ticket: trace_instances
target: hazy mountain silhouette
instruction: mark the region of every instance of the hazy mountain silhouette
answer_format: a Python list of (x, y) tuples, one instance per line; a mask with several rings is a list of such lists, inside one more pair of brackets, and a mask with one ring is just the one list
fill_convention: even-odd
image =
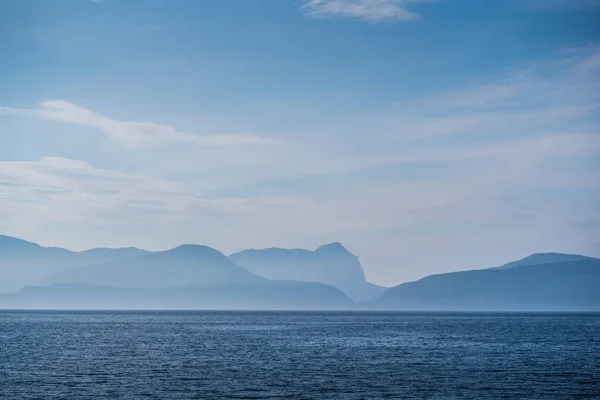
[(553, 263), (558, 262), (577, 261), (586, 260), (593, 260), (593, 258), (580, 255), (573, 254), (553, 253), (536, 253), (531, 255), (520, 260), (514, 261), (498, 267), (493, 267), (495, 268), (502, 269), (511, 268), (519, 266), (523, 266), (545, 264)]
[(24, 286), (42, 282), (48, 275), (67, 268), (77, 266), (83, 266), (119, 260), (126, 260), (141, 256), (150, 252), (134, 248), (119, 248), (115, 249), (103, 248), (95, 249), (79, 252), (75, 252), (60, 248), (52, 247), (44, 247), (32, 242), (0, 234), (0, 292), (8, 292), (16, 290)]
[[(270, 248), (261, 250), (248, 250), (233, 254), (229, 257), (210, 247), (197, 245), (183, 245), (167, 251), (149, 252), (134, 248), (109, 249), (101, 248), (78, 252), (52, 247), (47, 247), (12, 237), (0, 235), (0, 291), (15, 293), (0, 295), (0, 308), (147, 308), (296, 309), (334, 309), (353, 308), (352, 299), (364, 300), (362, 308), (424, 310), (600, 310), (600, 259), (570, 254), (540, 253), (494, 268), (434, 275), (387, 289), (367, 282), (359, 260), (339, 243), (324, 245), (315, 250)], [(49, 286), (32, 286), (42, 283)]]
[(153, 288), (189, 285), (205, 285), (221, 283), (246, 282), (257, 282), (265, 279), (234, 263), (217, 250), (206, 246), (196, 245), (183, 245), (170, 250), (148, 254), (132, 259), (82, 267), (70, 268), (52, 275), (46, 279), (44, 283), (82, 283), (94, 285), (105, 285), (132, 288)]
[(15, 293), (0, 295), (0, 308), (15, 309), (185, 309), (265, 309), (326, 310), (347, 309), (354, 307), (354, 302), (336, 288), (324, 284), (300, 282), (259, 280), (254, 282), (221, 284), (205, 286), (184, 286), (164, 288), (145, 289), (118, 288), (107, 286), (97, 286), (82, 284), (61, 284), (46, 286), (25, 287)]
[(271, 279), (282, 279), (307, 282), (317, 282), (335, 286), (355, 300), (360, 301), (376, 298), (384, 292), (385, 288), (367, 282), (361, 265), (357, 257), (348, 251), (339, 242), (324, 245), (313, 251), (302, 249), (292, 249), (270, 248), (258, 250), (253, 249), (239, 252), (229, 256), (230, 260), (261, 276)]
[(600, 259), (590, 259), (542, 264), (529, 264), (507, 268), (497, 268), (449, 273), (429, 276), (417, 281), (405, 283), (391, 288), (380, 298), (364, 304), (369, 308), (416, 310), (591, 310), (600, 310)]
[(26, 256), (29, 257), (59, 255), (63, 255), (71, 253), (71, 252), (65, 249), (53, 247), (44, 247), (32, 242), (9, 236), (4, 235), (0, 235), (0, 257), (7, 259), (10, 258), (18, 258)]

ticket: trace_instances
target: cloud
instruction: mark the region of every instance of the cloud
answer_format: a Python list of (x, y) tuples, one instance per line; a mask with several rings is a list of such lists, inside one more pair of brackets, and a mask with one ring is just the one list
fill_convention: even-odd
[[(431, 273), (496, 264), (493, 257), (503, 256), (498, 263), (535, 251), (598, 252), (587, 245), (600, 233), (585, 221), (600, 220), (600, 190), (597, 184), (600, 135), (596, 115), (600, 98), (594, 78), (596, 47), (586, 47), (553, 54), (550, 60), (518, 67), (499, 76), (480, 78), (477, 83), (429, 97), (396, 104), (387, 115), (348, 115), (336, 131), (319, 125), (281, 146), (257, 146), (250, 151), (240, 146), (162, 149), (151, 152), (127, 152), (127, 166), (137, 174), (110, 170), (111, 160), (102, 158), (105, 169), (80, 160), (46, 156), (36, 161), (0, 162), (0, 230), (51, 245), (73, 244), (77, 247), (134, 245), (158, 249), (188, 242), (208, 244), (225, 251), (271, 246), (312, 248), (322, 242), (340, 240), (360, 256), (369, 277), (387, 285)], [(114, 120), (70, 103), (44, 104), (33, 110), (0, 109), (0, 113), (25, 115), (95, 127), (116, 141), (140, 136), (143, 146), (192, 141), (180, 138), (177, 130), (158, 128), (160, 140), (149, 134), (159, 124), (138, 124)]]
[(600, 49), (595, 48), (590, 55), (577, 63), (575, 67), (578, 72), (587, 73), (592, 73), (600, 71)]
[(113, 119), (80, 106), (64, 100), (47, 100), (40, 103), (38, 108), (30, 110), (16, 109), (5, 107), (0, 108), (0, 115), (17, 114), (87, 126), (103, 132), (116, 144), (129, 148), (141, 148), (174, 144), (189, 144), (199, 146), (219, 147), (258, 144), (272, 144), (276, 141), (245, 133), (217, 135), (197, 135), (181, 132), (172, 126), (147, 122), (135, 122)]
[(552, 59), (529, 65), (499, 78), (491, 78), (488, 82), (420, 99), (394, 104), (398, 111), (398, 138), (403, 140), (428, 139), (444, 136), (454, 137), (458, 140), (462, 136), (466, 140), (480, 139), (501, 140), (518, 136), (526, 137), (547, 136), (566, 129), (573, 131), (593, 131), (597, 126), (592, 117), (600, 110), (600, 86), (596, 75), (599, 70), (600, 51), (595, 45), (581, 48), (571, 49), (557, 53)]
[[(85, 161), (59, 157), (43, 157), (36, 161), (0, 161), (0, 207), (4, 226), (10, 226), (12, 234), (30, 237), (41, 235), (47, 239), (55, 226), (67, 227), (71, 230), (81, 229), (84, 235), (94, 237), (106, 226), (111, 236), (124, 235), (124, 240), (136, 242), (130, 233), (137, 232), (141, 235), (150, 228), (156, 232), (168, 230), (175, 239), (171, 242), (166, 237), (160, 237), (159, 248), (177, 245), (182, 232), (196, 232), (195, 227), (207, 225), (211, 227), (205, 234), (222, 229), (216, 221), (225, 221), (232, 216), (247, 214), (266, 208), (276, 213), (286, 214), (281, 209), (301, 208), (305, 201), (289, 196), (223, 197), (213, 196), (199, 191), (195, 185), (120, 172), (95, 166)], [(203, 236), (205, 243), (210, 242)]]
[[(495, 218), (508, 212), (504, 204), (493, 204), (496, 197), (518, 192), (521, 200), (545, 186), (554, 187), (561, 181), (586, 186), (587, 182), (572, 182), (570, 175), (548, 174), (547, 167), (554, 159), (580, 157), (597, 153), (600, 135), (566, 134), (534, 139), (517, 139), (501, 144), (472, 144), (454, 149), (440, 149), (438, 153), (416, 155), (405, 161), (442, 160), (464, 163), (459, 169), (407, 181), (402, 179), (391, 182), (361, 182), (350, 185), (323, 186), (320, 190), (295, 192), (278, 191), (228, 196), (199, 190), (197, 182), (181, 182), (152, 178), (100, 168), (84, 161), (57, 157), (44, 157), (37, 161), (21, 162), (0, 162), (0, 206), (5, 224), (26, 237), (48, 236), (53, 226), (94, 227), (79, 238), (91, 237), (89, 244), (94, 245), (103, 226), (111, 228), (111, 240), (116, 231), (124, 235), (121, 242), (108, 243), (112, 245), (136, 245), (144, 247), (175, 245), (179, 242), (209, 243), (226, 251), (244, 247), (300, 245), (316, 245), (320, 241), (352, 237), (354, 232), (363, 235), (389, 229), (409, 229), (461, 219), (465, 223), (494, 223)], [(155, 245), (136, 241), (141, 238), (146, 238), (150, 231), (163, 233)], [(545, 210), (548, 202), (536, 206)]]
[[(157, 211), (165, 209), (167, 204), (174, 204), (186, 209), (191, 204), (202, 204), (203, 200), (198, 194), (184, 189), (181, 184), (98, 168), (84, 161), (58, 157), (43, 157), (39, 161), (17, 162), (0, 162), (0, 192), (4, 201), (19, 202), (53, 207), (55, 211), (48, 214), (49, 218), (61, 218), (68, 221), (100, 213), (109, 209), (120, 209), (125, 213), (133, 206)], [(64, 211), (57, 213), (60, 208)]]
[(61, 213), (60, 220), (65, 221), (65, 214), (70, 214), (66, 219), (78, 221), (82, 217), (91, 222), (98, 223), (109, 213), (114, 218), (117, 214), (126, 219), (133, 218), (141, 213), (146, 217), (158, 219), (175, 215), (186, 216), (179, 222), (186, 222), (193, 213), (206, 211), (225, 215), (231, 213), (251, 210), (261, 205), (272, 207), (298, 205), (289, 198), (282, 198), (270, 196), (261, 196), (241, 198), (212, 196), (199, 190), (196, 185), (126, 173), (97, 167), (85, 161), (59, 157), (43, 157), (36, 161), (0, 161), (0, 199), (16, 203), (45, 205), (55, 207), (64, 211), (47, 213), (52, 219)]
[(318, 18), (344, 18), (359, 19), (374, 23), (381, 22), (408, 21), (419, 19), (420, 15), (407, 9), (409, 3), (418, 3), (427, 1), (429, 0), (305, 0), (302, 9), (307, 16)]

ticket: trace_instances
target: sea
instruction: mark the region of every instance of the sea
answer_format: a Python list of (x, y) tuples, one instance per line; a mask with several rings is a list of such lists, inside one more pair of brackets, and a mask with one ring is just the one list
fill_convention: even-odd
[(600, 399), (600, 314), (564, 314), (349, 312), (125, 311), (0, 311), (0, 399), (528, 399)]

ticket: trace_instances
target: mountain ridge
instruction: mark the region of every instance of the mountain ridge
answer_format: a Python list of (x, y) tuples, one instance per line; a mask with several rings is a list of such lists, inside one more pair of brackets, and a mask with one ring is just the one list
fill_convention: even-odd
[(600, 259), (581, 260), (517, 266), (503, 269), (497, 268), (452, 272), (427, 276), (419, 280), (405, 283), (392, 287), (379, 298), (362, 306), (369, 308), (407, 310), (465, 310), (469, 311), (518, 310), (540, 311), (545, 310), (600, 310), (600, 293), (597, 289), (600, 284)]
[(150, 310), (173, 309), (208, 310), (212, 309), (235, 310), (249, 309), (264, 310), (318, 310), (322, 309), (335, 310), (353, 309), (355, 303), (339, 290), (331, 286), (315, 283), (264, 280), (264, 281), (245, 283), (229, 283), (210, 285), (191, 285), (157, 288), (121, 288), (104, 285), (74, 284), (59, 284), (43, 286), (27, 286), (14, 293), (0, 295), (0, 308), (37, 309), (146, 309)]
[(31, 248), (35, 248), (53, 250), (59, 250), (67, 252), (76, 254), (87, 253), (96, 251), (115, 250), (138, 250), (142, 252), (150, 252), (150, 251), (138, 248), (133, 246), (121, 247), (96, 247), (84, 250), (77, 251), (71, 250), (65, 248), (53, 246), (44, 246), (37, 243), (20, 238), (7, 235), (0, 234), (0, 251), (6, 250), (5, 246), (10, 243), (15, 244), (19, 247), (24, 247), (31, 246)]
[(229, 258), (237, 264), (241, 265), (253, 272), (269, 279), (286, 279), (307, 282), (317, 282), (331, 285), (337, 287), (356, 301), (362, 301), (376, 297), (385, 291), (385, 288), (368, 282), (365, 277), (364, 271), (357, 256), (348, 251), (339, 241), (322, 245), (313, 251), (305, 249), (288, 249), (275, 247), (260, 249), (249, 249), (230, 254)]
[(110, 261), (130, 259), (148, 253), (148, 251), (135, 248), (95, 248), (77, 252), (57, 247), (45, 247), (30, 241), (6, 235), (0, 235), (0, 292), (10, 292), (16, 290), (25, 285), (40, 283), (50, 274), (72, 267), (91, 265)]
[[(60, 288), (88, 288), (95, 293), (99, 290), (105, 296), (112, 290), (123, 295), (150, 299), (150, 293), (155, 290), (170, 304), (187, 304), (173, 292), (178, 288), (194, 287), (202, 293), (182, 288), (187, 295), (201, 302), (196, 304), (216, 306), (217, 298), (230, 305), (245, 306), (235, 302), (235, 295), (219, 293), (218, 288), (227, 288), (274, 302), (286, 298), (285, 289), (296, 291), (296, 306), (300, 307), (302, 301), (316, 308), (301, 291), (306, 289), (318, 298), (326, 299), (332, 289), (360, 303), (362, 308), (421, 310), (489, 310), (600, 309), (600, 296), (595, 294), (600, 284), (600, 259), (576, 254), (554, 253), (536, 253), (497, 267), (429, 275), (417, 281), (403, 283), (388, 289), (367, 282), (359, 259), (339, 242), (324, 244), (314, 250), (277, 248), (249, 249), (228, 256), (209, 246), (185, 244), (163, 251), (151, 252), (131, 247), (115, 248), (95, 248), (78, 252), (47, 246), (0, 234), (0, 287), (6, 291), (6, 277), (12, 280), (12, 290), (8, 298), (33, 295), (52, 292), (55, 299)], [(268, 303), (254, 303), (248, 298), (247, 303), (268, 308)], [(215, 302), (204, 296), (210, 292), (215, 296)], [(261, 297), (262, 288), (270, 294)], [(100, 301), (113, 301), (104, 297)], [(25, 274), (20, 277), (12, 274)]]
[(96, 285), (107, 285), (119, 287), (145, 288), (175, 286), (185, 284), (206, 284), (213, 283), (255, 281), (265, 279), (232, 262), (222, 253), (210, 247), (201, 245), (182, 245), (168, 250), (146, 254), (136, 258), (89, 266), (71, 268), (48, 277), (44, 282), (48, 284), (63, 283), (84, 283)]
[(492, 267), (492, 269), (503, 269), (512, 268), (518, 266), (524, 266), (544, 264), (548, 264), (556, 262), (574, 261), (581, 260), (586, 260), (597, 259), (597, 258), (574, 254), (550, 252), (546, 252), (544, 253), (534, 253), (519, 260), (513, 261), (497, 267)]

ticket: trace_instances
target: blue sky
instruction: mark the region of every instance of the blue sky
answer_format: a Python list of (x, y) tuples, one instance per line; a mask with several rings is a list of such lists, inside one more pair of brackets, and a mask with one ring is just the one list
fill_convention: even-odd
[(184, 243), (207, 244), (225, 252), (274, 246), (313, 248), (324, 242), (340, 241), (361, 258), (369, 280), (390, 285), (437, 272), (492, 266), (542, 250), (600, 255), (600, 135), (598, 121), (600, 101), (600, 0), (498, 0), (478, 1), (456, 0), (188, 0), (3, 0), (0, 8), (0, 233), (67, 248), (135, 246), (160, 250)]

